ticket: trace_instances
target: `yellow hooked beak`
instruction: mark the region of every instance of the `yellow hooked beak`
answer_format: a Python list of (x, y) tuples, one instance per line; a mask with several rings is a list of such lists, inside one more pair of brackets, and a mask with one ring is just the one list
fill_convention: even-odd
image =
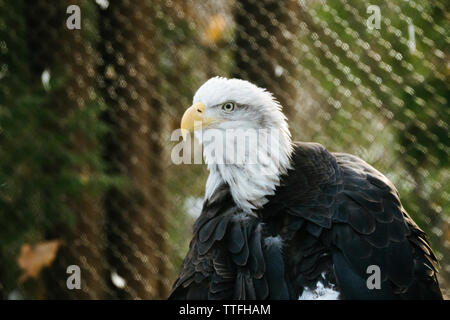
[(208, 126), (215, 121), (211, 118), (206, 118), (204, 115), (205, 111), (205, 107), (203, 103), (200, 102), (193, 105), (186, 110), (182, 118), (181, 123), (181, 127), (183, 139), (186, 140), (187, 135), (197, 129), (204, 128)]

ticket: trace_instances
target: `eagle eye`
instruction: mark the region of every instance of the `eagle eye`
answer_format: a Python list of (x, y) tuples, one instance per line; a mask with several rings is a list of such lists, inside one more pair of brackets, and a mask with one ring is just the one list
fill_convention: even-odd
[(235, 103), (231, 102), (227, 102), (222, 105), (222, 110), (226, 112), (232, 112), (235, 108)]

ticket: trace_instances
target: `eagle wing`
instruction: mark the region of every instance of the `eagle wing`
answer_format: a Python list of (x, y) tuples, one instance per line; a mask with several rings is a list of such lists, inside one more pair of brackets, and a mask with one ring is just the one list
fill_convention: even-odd
[[(369, 299), (373, 298), (386, 299), (404, 298), (409, 299), (427, 299), (442, 298), (436, 277), (437, 269), (437, 261), (423, 231), (416, 225), (401, 205), (398, 192), (393, 185), (386, 177), (362, 160), (354, 156), (345, 154), (334, 154), (339, 167), (342, 181), (342, 187), (337, 194), (335, 199), (332, 222), (333, 226), (330, 234), (334, 248), (332, 252), (335, 274), (344, 298), (351, 299)], [(381, 272), (381, 287), (377, 289), (369, 289), (367, 285), (367, 279), (370, 275), (367, 268), (372, 265), (379, 267)]]
[[(261, 214), (268, 225), (275, 226), (274, 232), (281, 234), (285, 243), (285, 262), (287, 266), (286, 272), (294, 285), (294, 292), (300, 296), (304, 288), (314, 286), (319, 280), (324, 284), (329, 284), (340, 291), (340, 297), (346, 299), (442, 299), (437, 280), (437, 261), (423, 231), (416, 225), (401, 205), (398, 193), (390, 181), (379, 172), (362, 160), (354, 156), (345, 154), (330, 154), (321, 144), (300, 142), (295, 144), (292, 162), (294, 167), (288, 173), (276, 194), (265, 207)], [(381, 289), (369, 289), (366, 282), (372, 273), (368, 272), (368, 266), (379, 266), (381, 274)]]

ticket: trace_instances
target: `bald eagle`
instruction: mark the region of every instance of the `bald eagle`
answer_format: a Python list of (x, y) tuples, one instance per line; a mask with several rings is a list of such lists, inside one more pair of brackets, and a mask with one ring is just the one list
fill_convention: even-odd
[[(184, 114), (181, 123), (183, 134), (193, 132), (203, 145), (204, 158), (209, 170), (202, 211), (194, 225), (194, 235), (180, 272), (171, 292), (170, 299), (442, 299), (437, 278), (437, 260), (424, 233), (411, 218), (402, 206), (396, 188), (384, 175), (356, 156), (343, 153), (331, 153), (318, 143), (292, 142), (286, 119), (280, 105), (271, 93), (247, 81), (214, 77), (203, 84), (195, 94), (192, 105)], [(243, 129), (256, 132), (255, 138), (239, 140)], [(244, 155), (238, 162), (232, 155), (240, 153)], [(248, 160), (253, 153), (255, 161)]]

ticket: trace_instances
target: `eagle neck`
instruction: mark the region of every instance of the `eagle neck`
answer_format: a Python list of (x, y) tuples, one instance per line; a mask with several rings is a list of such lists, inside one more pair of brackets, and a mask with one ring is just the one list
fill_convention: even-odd
[(221, 161), (211, 158), (211, 145), (204, 145), (204, 156), (210, 173), (206, 184), (205, 195), (205, 200), (210, 200), (221, 186), (227, 185), (230, 193), (237, 207), (245, 213), (252, 214), (257, 210), (262, 208), (268, 201), (267, 197), (275, 194), (275, 190), (280, 184), (281, 176), (287, 172), (291, 167), (292, 144), (289, 135), (282, 133), (277, 139), (275, 144), (272, 140), (272, 144), (278, 146), (276, 152), (268, 152), (269, 149), (267, 144), (271, 137), (264, 137), (258, 140), (258, 162), (250, 164), (228, 164), (225, 158)]

